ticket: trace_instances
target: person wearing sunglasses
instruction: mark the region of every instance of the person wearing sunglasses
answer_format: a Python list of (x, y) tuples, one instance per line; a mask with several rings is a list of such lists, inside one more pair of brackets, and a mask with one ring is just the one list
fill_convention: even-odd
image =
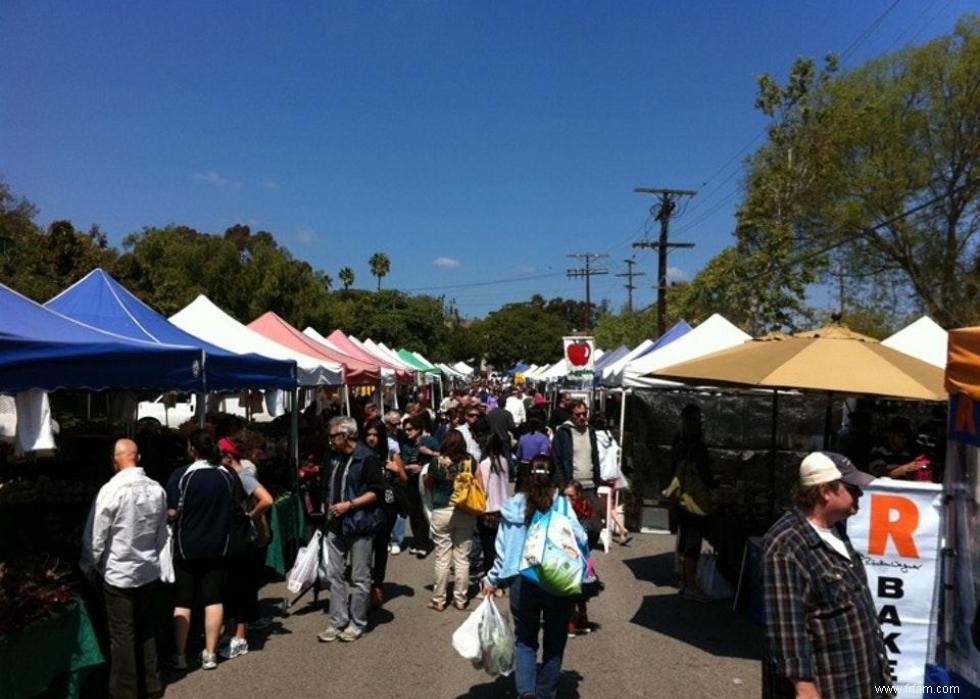
[(573, 400), (569, 408), (570, 418), (556, 428), (552, 446), (553, 459), (556, 465), (556, 481), (563, 490), (573, 480), (581, 483), (583, 496), (591, 505), (595, 515), (583, 525), (593, 543), (597, 540), (601, 525), (598, 514), (600, 510), (597, 494), (598, 485), (607, 485), (600, 477), (600, 464), (596, 432), (589, 423), (589, 407), (583, 399)]
[[(358, 441), (358, 428), (355, 419), (339, 415), (328, 422), (329, 449), (324, 470), (325, 476), (326, 541), (329, 560), (329, 581), (330, 597), (329, 626), (317, 636), (321, 642), (343, 641), (352, 642), (360, 638), (367, 626), (367, 614), (372, 581), (371, 568), (374, 538), (384, 525), (384, 512), (381, 506), (385, 486), (381, 464), (375, 452)], [(345, 575), (348, 555), (350, 559), (352, 589), (349, 602)]]

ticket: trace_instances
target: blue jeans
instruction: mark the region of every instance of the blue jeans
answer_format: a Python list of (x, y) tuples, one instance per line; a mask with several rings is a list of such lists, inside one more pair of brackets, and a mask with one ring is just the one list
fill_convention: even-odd
[[(516, 661), (515, 682), (517, 695), (532, 694), (539, 699), (552, 699), (556, 696), (564, 651), (567, 640), (567, 626), (572, 610), (571, 598), (556, 597), (546, 592), (533, 583), (517, 576), (512, 586), (510, 595), (511, 613), (515, 622), (516, 648)], [(540, 670), (537, 663), (538, 635), (543, 620), (543, 650)]]
[(396, 519), (391, 538), (392, 543), (396, 543), (401, 547), (405, 538), (406, 520), (402, 515), (398, 515)]

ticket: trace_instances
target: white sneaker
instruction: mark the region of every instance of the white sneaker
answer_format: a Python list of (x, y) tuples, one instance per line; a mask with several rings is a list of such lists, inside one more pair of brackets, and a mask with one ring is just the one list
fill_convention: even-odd
[(390, 555), (400, 555), (402, 548), (396, 543), (391, 543), (389, 549)]
[(218, 653), (223, 659), (233, 659), (245, 654), (248, 653), (248, 644), (246, 639), (237, 637), (231, 639), (227, 647), (219, 648)]
[(206, 650), (202, 650), (200, 657), (202, 670), (208, 670), (215, 669), (217, 665), (215, 653), (209, 652)]

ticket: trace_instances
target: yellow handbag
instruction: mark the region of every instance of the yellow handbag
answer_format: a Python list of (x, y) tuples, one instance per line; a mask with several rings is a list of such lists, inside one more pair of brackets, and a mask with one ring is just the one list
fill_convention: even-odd
[(453, 484), (454, 489), (449, 502), (455, 507), (471, 514), (478, 515), (483, 514), (486, 509), (486, 496), (472, 470), (472, 460), (468, 459), (463, 465), (463, 470), (455, 476)]

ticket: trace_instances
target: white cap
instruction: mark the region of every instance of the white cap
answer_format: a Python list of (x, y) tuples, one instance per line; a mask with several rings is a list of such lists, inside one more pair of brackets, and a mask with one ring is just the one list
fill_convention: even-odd
[(812, 452), (804, 458), (800, 465), (799, 474), (800, 486), (807, 487), (842, 480), (851, 485), (862, 488), (868, 485), (874, 478), (870, 475), (859, 471), (848, 458), (841, 454), (830, 452)]

